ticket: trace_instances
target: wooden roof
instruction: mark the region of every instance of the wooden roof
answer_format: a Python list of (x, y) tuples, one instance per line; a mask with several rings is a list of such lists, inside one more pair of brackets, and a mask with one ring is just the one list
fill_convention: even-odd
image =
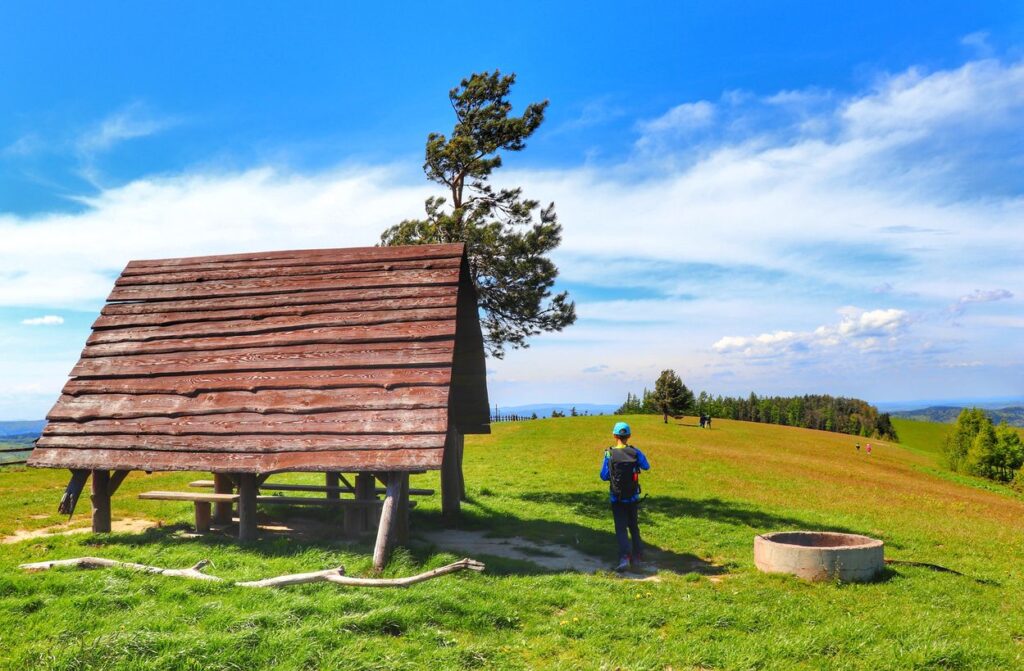
[(265, 473), (288, 470), (408, 470), (440, 468), (446, 434), (451, 424), (463, 433), (487, 433), (489, 422), (482, 341), (475, 296), (462, 245), (418, 246), (291, 251), (129, 262), (115, 285), (27, 463), (38, 467), (134, 470), (194, 470)]

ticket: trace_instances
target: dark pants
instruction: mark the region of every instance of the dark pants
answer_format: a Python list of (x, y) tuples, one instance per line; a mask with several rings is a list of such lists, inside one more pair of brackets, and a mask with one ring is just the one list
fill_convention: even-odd
[[(629, 555), (638, 559), (642, 554), (643, 550), (638, 523), (638, 502), (630, 503), (611, 503), (619, 554), (620, 558)], [(633, 542), (630, 543), (630, 536)]]

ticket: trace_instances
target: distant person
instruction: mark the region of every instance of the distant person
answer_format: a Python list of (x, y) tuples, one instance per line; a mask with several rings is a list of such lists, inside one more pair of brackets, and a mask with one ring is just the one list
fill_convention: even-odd
[(861, 446), (859, 442), (857, 442), (856, 445), (856, 450), (859, 452), (861, 450)]
[(704, 414), (700, 414), (699, 417), (699, 424), (700, 428), (704, 428), (706, 419)]
[(628, 444), (632, 431), (626, 422), (617, 422), (612, 431), (617, 443), (605, 451), (600, 477), (604, 481), (609, 481), (609, 495), (617, 540), (619, 560), (614, 570), (621, 572), (627, 570), (631, 564), (637, 568), (643, 560), (643, 548), (638, 525), (638, 509), (641, 490), (639, 482), (639, 470), (650, 470), (650, 465), (645, 455), (638, 449)]
[(870, 443), (867, 443), (865, 448), (866, 450), (866, 452), (869, 456), (872, 452), (872, 447)]
[(713, 419), (709, 416), (707, 416), (705, 422), (705, 428), (710, 429), (711, 427), (711, 419)]

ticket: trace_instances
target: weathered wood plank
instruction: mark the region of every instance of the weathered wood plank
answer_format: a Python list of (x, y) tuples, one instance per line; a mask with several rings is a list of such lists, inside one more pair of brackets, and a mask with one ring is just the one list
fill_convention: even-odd
[(404, 322), (367, 326), (342, 326), (305, 328), (250, 335), (160, 339), (148, 341), (87, 345), (82, 352), (83, 358), (199, 351), (297, 345), (387, 342), (400, 342), (438, 338), (453, 338), (456, 330), (455, 323), (450, 320), (436, 321)]
[(371, 273), (343, 273), (305, 278), (260, 278), (160, 285), (115, 286), (108, 297), (107, 301), (132, 301), (143, 300), (152, 301), (243, 296), (253, 294), (274, 294), (336, 289), (457, 284), (459, 276), (458, 268), (435, 270), (406, 270)]
[(107, 303), (101, 310), (101, 315), (136, 315), (184, 312), (195, 314), (197, 319), (202, 318), (204, 312), (218, 312), (226, 310), (253, 310), (261, 308), (301, 307), (327, 305), (340, 309), (344, 305), (350, 303), (360, 305), (366, 301), (457, 296), (458, 285), (439, 285), (414, 287), (385, 287), (316, 291), (281, 294), (268, 294), (207, 299), (194, 299), (125, 303)]
[(128, 268), (116, 281), (117, 286), (168, 284), (191, 282), (202, 282), (267, 277), (301, 277), (340, 273), (379, 272), (398, 270), (433, 270), (458, 267), (461, 260), (458, 256), (431, 259), (361, 262), (323, 262), (312, 266), (309, 262), (280, 261), (272, 265), (226, 264), (198, 264), (177, 267), (172, 270), (161, 268)]
[(288, 260), (328, 260), (340, 262), (422, 259), (461, 256), (463, 247), (462, 243), (391, 247), (375, 247), (296, 250), (289, 250), (189, 257), (162, 259), (132, 260), (126, 268), (136, 269), (150, 267), (177, 267), (200, 263), (216, 263), (243, 262), (247, 263), (278, 262), (283, 259)]
[(302, 389), (311, 390), (374, 387), (385, 389), (413, 386), (447, 386), (451, 380), (451, 369), (432, 366), (432, 368), (388, 368), (336, 370), (275, 371), (236, 373), (200, 373), (189, 375), (172, 375), (118, 378), (73, 378), (66, 383), (62, 393), (72, 396), (87, 394), (148, 394), (163, 393), (196, 395), (211, 392), (241, 391), (252, 392), (273, 389)]
[[(403, 310), (450, 308), (456, 306), (457, 297), (447, 286), (436, 296), (414, 297), (401, 297), (367, 300), (338, 301), (331, 303), (319, 303), (219, 310), (185, 310), (132, 314), (101, 314), (91, 327), (95, 330), (165, 326), (246, 319), (260, 320), (275, 317), (304, 316), (325, 313), (365, 312)], [(111, 304), (123, 307), (134, 306), (160, 306), (152, 303)]]
[(230, 435), (242, 433), (259, 434), (323, 433), (357, 434), (362, 433), (439, 433), (447, 428), (447, 408), (330, 412), (307, 414), (275, 414), (237, 413), (205, 416), (155, 417), (124, 419), (98, 419), (82, 423), (58, 421), (51, 421), (44, 430), (44, 435), (149, 434), (182, 435), (197, 434), (221, 434)]
[(363, 312), (318, 313), (310, 315), (303, 315), (211, 321), (171, 326), (151, 326), (97, 330), (88, 337), (87, 344), (92, 345), (96, 344), (181, 338), (248, 335), (314, 328), (325, 328), (341, 326), (364, 326), (449, 320), (454, 321), (456, 314), (455, 307), (402, 310), (398, 309)]
[(275, 414), (302, 414), (364, 410), (446, 408), (448, 399), (448, 387), (403, 387), (391, 390), (376, 388), (358, 388), (334, 390), (270, 390), (255, 392), (230, 391), (206, 393), (196, 395), (152, 394), (141, 395), (121, 394), (92, 394), (77, 396), (61, 396), (46, 418), (51, 421), (87, 421), (97, 419), (123, 419), (159, 416), (203, 416), (242, 413)]
[(281, 346), (260, 348), (128, 356), (86, 358), (80, 360), (72, 370), (70, 375), (82, 377), (97, 377), (243, 371), (296, 370), (314, 368), (361, 368), (371, 366), (391, 367), (408, 366), (451, 365), (454, 341), (415, 341), (410, 342), (356, 343)]
[(207, 492), (156, 491), (149, 491), (138, 494), (138, 499), (155, 500), (163, 500), (197, 502), (216, 503), (235, 502), (240, 498), (237, 494), (227, 494)]
[(182, 452), (240, 452), (263, 453), (298, 451), (315, 452), (328, 452), (348, 450), (430, 449), (444, 447), (445, 434), (416, 433), (412, 434), (292, 434), (283, 435), (238, 434), (227, 437), (223, 435), (145, 435), (127, 434), (73, 435), (47, 434), (38, 439), (37, 449), (57, 448), (119, 450), (140, 450)]
[(32, 465), (39, 467), (92, 469), (97, 467), (154, 471), (183, 471), (200, 470), (225, 473), (270, 473), (282, 471), (303, 471), (320, 472), (326, 469), (343, 470), (371, 469), (375, 471), (396, 471), (435, 470), (440, 468), (443, 449), (429, 449), (357, 452), (349, 451), (321, 453), (298, 452), (269, 454), (213, 453), (207, 452), (190, 454), (186, 460), (174, 453), (140, 450), (128, 451), (56, 449), (36, 449)]

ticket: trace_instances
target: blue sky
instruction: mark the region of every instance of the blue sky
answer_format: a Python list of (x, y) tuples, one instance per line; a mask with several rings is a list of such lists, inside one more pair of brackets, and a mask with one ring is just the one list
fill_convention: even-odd
[(548, 401), (617, 402), (671, 366), (693, 387), (720, 393), (836, 393), (883, 401), (921, 398), (1024, 396), (1024, 165), (1024, 7), (1018, 3), (755, 3), (725, 2), (649, 4), (642, 10), (617, 3), (417, 4), (89, 3), (20, 3), (0, 6), (0, 317), (0, 418), (39, 418), (53, 403), (111, 283), (128, 259), (280, 248), (373, 244), (385, 226), (418, 213), (433, 190), (420, 173), (424, 136), (453, 124), (445, 94), (463, 75), (495, 67), (519, 75), (513, 103), (550, 99), (548, 119), (523, 153), (509, 157), (498, 179), (525, 187), (528, 196), (555, 202), (566, 233), (556, 256), (563, 284), (577, 298), (580, 322), (563, 333), (537, 338), (531, 348), (489, 363), (491, 399), (503, 405)]

